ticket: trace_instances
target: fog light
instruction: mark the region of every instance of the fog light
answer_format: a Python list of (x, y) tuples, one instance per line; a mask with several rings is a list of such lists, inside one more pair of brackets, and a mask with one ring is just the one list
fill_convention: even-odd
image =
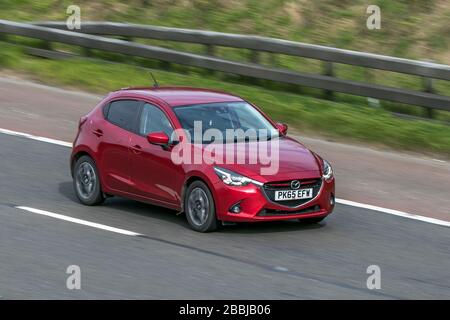
[(334, 194), (330, 194), (330, 206), (334, 206), (335, 204), (335, 199)]
[(231, 212), (237, 214), (241, 212), (241, 209), (240, 204), (236, 204), (232, 206), (229, 210)]

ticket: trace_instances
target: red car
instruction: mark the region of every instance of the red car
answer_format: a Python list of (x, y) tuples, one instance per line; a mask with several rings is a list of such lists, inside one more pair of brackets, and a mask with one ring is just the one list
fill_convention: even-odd
[[(272, 121), (257, 107), (237, 96), (213, 90), (176, 87), (153, 87), (149, 88), (126, 88), (111, 93), (98, 104), (89, 114), (81, 118), (71, 157), (71, 170), (75, 192), (80, 202), (86, 205), (101, 204), (105, 198), (116, 195), (154, 204), (184, 212), (191, 227), (196, 231), (209, 232), (228, 222), (248, 222), (299, 219), (309, 222), (319, 222), (332, 212), (335, 202), (335, 183), (332, 169), (329, 163), (297, 141), (287, 136), (287, 126)], [(256, 132), (242, 135), (235, 132)]]

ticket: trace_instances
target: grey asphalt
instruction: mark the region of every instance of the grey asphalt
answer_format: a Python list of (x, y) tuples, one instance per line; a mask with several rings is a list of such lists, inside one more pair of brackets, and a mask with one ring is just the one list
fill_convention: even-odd
[[(125, 299), (129, 298), (148, 299), (395, 299), (450, 299), (450, 228), (353, 207), (338, 205), (334, 213), (319, 225), (309, 226), (296, 222), (245, 224), (227, 227), (215, 233), (201, 234), (190, 230), (183, 215), (176, 215), (174, 211), (121, 198), (108, 199), (104, 206), (86, 207), (77, 202), (73, 193), (68, 166), (70, 148), (0, 134), (0, 295), (2, 299)], [(128, 236), (39, 215), (17, 209), (18, 204), (141, 233), (146, 236)], [(66, 267), (77, 264), (81, 269), (81, 290), (66, 289)], [(368, 265), (378, 265), (381, 269), (381, 290), (369, 290), (366, 286)]]
[[(434, 159), (422, 154), (415, 154), (386, 150), (379, 146), (348, 143), (336, 142), (337, 137), (324, 137), (316, 138), (304, 136), (312, 131), (303, 132), (291, 128), (288, 134), (319, 154), (331, 163), (339, 186), (338, 198), (379, 206), (443, 220), (450, 221), (450, 198), (447, 193), (450, 188), (450, 162), (446, 159)], [(70, 142), (74, 139), (79, 118), (89, 112), (100, 101), (101, 97), (83, 92), (61, 89), (18, 79), (4, 78), (0, 76), (0, 128), (12, 130)], [(439, 207), (434, 205), (440, 203)]]

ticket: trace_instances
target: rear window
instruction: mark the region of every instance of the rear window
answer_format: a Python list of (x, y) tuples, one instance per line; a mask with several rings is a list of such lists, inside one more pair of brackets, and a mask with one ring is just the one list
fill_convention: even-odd
[(107, 115), (107, 120), (112, 123), (122, 128), (127, 130), (132, 131), (134, 122), (139, 109), (139, 102), (134, 100), (118, 100), (120, 101), (115, 101), (110, 104), (108, 108)]

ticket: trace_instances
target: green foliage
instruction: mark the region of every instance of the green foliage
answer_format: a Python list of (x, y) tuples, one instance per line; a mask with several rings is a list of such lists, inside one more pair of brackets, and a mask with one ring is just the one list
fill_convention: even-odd
[[(318, 134), (335, 139), (373, 143), (399, 149), (435, 153), (450, 156), (450, 130), (449, 126), (423, 121), (407, 120), (398, 118), (380, 108), (371, 108), (364, 105), (362, 99), (350, 103), (334, 102), (288, 92), (275, 91), (255, 86), (240, 84), (218, 80), (218, 76), (205, 74), (202, 70), (185, 68), (171, 72), (152, 69), (161, 85), (176, 85), (195, 86), (219, 89), (235, 93), (257, 104), (275, 120), (285, 122), (302, 134)], [(57, 61), (35, 58), (24, 55), (17, 46), (0, 42), (2, 49), (0, 53), (0, 69), (10, 69), (31, 75), (36, 79), (49, 84), (76, 88), (100, 94), (126, 86), (152, 85), (147, 70), (133, 65), (117, 63), (108, 63), (92, 60), (73, 60)]]
[[(370, 2), (363, 0), (316, 0), (312, 1), (292, 0), (99, 0), (0, 0), (0, 18), (18, 21), (66, 20), (66, 7), (73, 4), (81, 6), (81, 20), (112, 21), (136, 23), (247, 34), (254, 34), (370, 52), (450, 64), (450, 19), (450, 7), (447, 0), (377, 0)], [(132, 64), (154, 69), (161, 83), (210, 87), (236, 92), (260, 105), (272, 116), (304, 132), (319, 132), (323, 135), (387, 145), (397, 148), (450, 154), (450, 131), (448, 126), (422, 121), (403, 120), (391, 115), (390, 111), (422, 116), (426, 113), (423, 108), (403, 105), (383, 101), (380, 108), (369, 108), (365, 98), (340, 94), (335, 94), (337, 102), (322, 100), (323, 92), (319, 90), (210, 72), (194, 68), (166, 64), (156, 61), (92, 50), (92, 56), (130, 65), (78, 60), (70, 61), (51, 61), (27, 57), (19, 47), (0, 42), (0, 67), (28, 73), (47, 83), (68, 86), (101, 93), (125, 86), (149, 83), (147, 73)], [(414, 90), (423, 90), (422, 78), (395, 73), (337, 64), (335, 68), (336, 77)], [(303, 72), (320, 73), (324, 67), (320, 61), (290, 56), (261, 53), (261, 63)], [(198, 45), (138, 39), (139, 42), (203, 54), (206, 48)], [(381, 6), (381, 30), (367, 30), (366, 25), (366, 8), (370, 4)], [(217, 56), (246, 62), (250, 58), (247, 50), (216, 48)], [(8, 40), (14, 40), (23, 45), (46, 47), (44, 42), (8, 36)], [(435, 90), (441, 94), (450, 95), (450, 82), (435, 80)], [(434, 113), (438, 120), (450, 121), (450, 112), (439, 111)], [(81, 49), (74, 47), (56, 46), (79, 54)]]

